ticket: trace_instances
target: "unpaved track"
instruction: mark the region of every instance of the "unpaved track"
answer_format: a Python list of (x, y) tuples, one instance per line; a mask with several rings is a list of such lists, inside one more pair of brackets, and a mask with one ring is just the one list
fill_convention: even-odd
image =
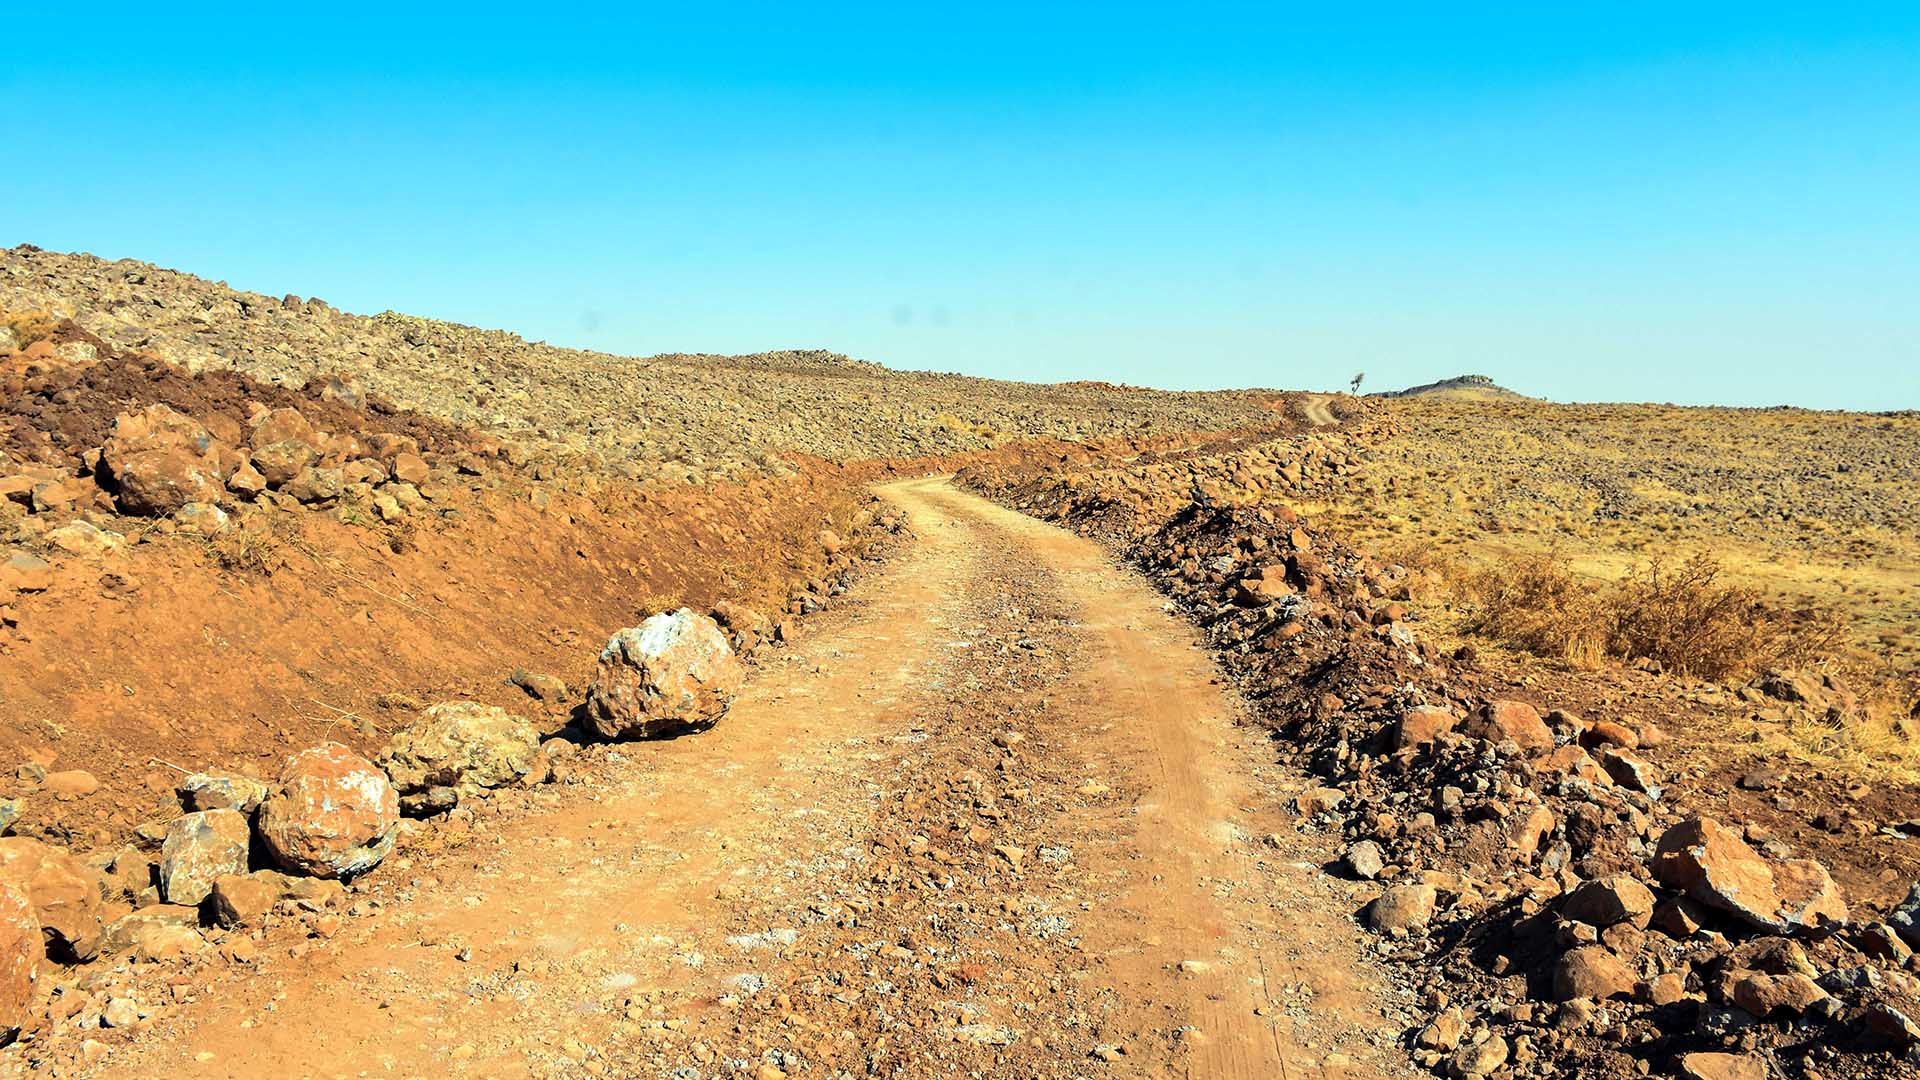
[(1325, 395), (1310, 395), (1303, 400), (1303, 411), (1307, 420), (1315, 426), (1326, 427), (1337, 426), (1339, 421), (1332, 413), (1329, 406), (1330, 398)]
[(908, 511), (920, 541), (757, 673), (724, 722), (702, 735), (600, 750), (593, 784), (544, 790), (522, 812), (482, 817), (475, 836), (434, 834), (362, 884), (359, 903), (379, 908), (297, 956), (272, 936), (258, 963), (197, 976), (153, 1028), (110, 1048), (98, 1075), (171, 1077), (921, 1075), (1276, 1077), (1367, 1076), (1395, 1072), (1390, 1000), (1363, 959), (1346, 889), (1319, 873), (1326, 840), (1299, 833), (1282, 806), (1305, 782), (1276, 766), (1185, 624), (1091, 543), (928, 479), (882, 490)]

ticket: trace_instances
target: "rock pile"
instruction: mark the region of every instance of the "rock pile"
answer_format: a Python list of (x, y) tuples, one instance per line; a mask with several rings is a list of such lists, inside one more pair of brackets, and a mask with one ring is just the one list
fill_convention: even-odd
[[(148, 356), (124, 354), (63, 322), (32, 356), (0, 357), (0, 528), (44, 544), (48, 552), (8, 552), (0, 576), (0, 605), (15, 594), (47, 589), (55, 569), (46, 556), (107, 559), (124, 554), (132, 535), (216, 535), (254, 509), (325, 509), (354, 524), (396, 523), (429, 510), (435, 496), (453, 481), (529, 460), (525, 451), (427, 419), (398, 412), (378, 398), (325, 390), (340, 380), (320, 381), (299, 390), (263, 385), (231, 373), (192, 377)], [(64, 359), (61, 348), (86, 346)]]
[(1884, 922), (1859, 917), (1819, 862), (1794, 856), (1763, 833), (1681, 811), (1651, 749), (1665, 738), (1654, 723), (1595, 722), (1484, 686), (1471, 658), (1443, 655), (1417, 633), (1421, 576), (1362, 556), (1312, 528), (1277, 499), (1298, 486), (1272, 477), (1271, 463), (1313, 457), (1340, 463), (1336, 432), (1261, 448), (1215, 448), (1122, 466), (971, 469), (962, 479), (988, 495), (1098, 535), (1140, 562), (1204, 630), (1225, 664), (1266, 711), (1292, 756), (1322, 784), (1299, 798), (1304, 827), (1338, 830), (1347, 848), (1336, 866), (1367, 899), (1357, 914), (1380, 936), (1382, 956), (1405, 963), (1431, 1013), (1407, 1038), (1417, 1060), (1452, 1078), (1660, 1072), (1686, 1076), (1770, 1075), (1768, 1063), (1852, 1075), (1897, 1071), (1895, 1057), (1920, 1058), (1920, 985), (1912, 959), (1920, 894)]

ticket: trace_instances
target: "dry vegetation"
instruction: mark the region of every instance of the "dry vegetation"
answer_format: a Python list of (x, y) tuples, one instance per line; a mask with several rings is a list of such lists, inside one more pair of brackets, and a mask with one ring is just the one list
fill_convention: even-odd
[(1563, 406), (1537, 402), (1464, 401), (1429, 398), (1388, 403), (1398, 431), (1371, 448), (1353, 481), (1313, 507), (1374, 549), (1426, 570), (1445, 603), (1433, 613), (1438, 628), (1585, 668), (1610, 658), (1655, 661), (1667, 671), (1738, 683), (1770, 668), (1793, 667), (1838, 672), (1866, 698), (1861, 722), (1870, 732), (1836, 732), (1824, 719), (1795, 733), (1795, 741), (1822, 754), (1855, 746), (1887, 761), (1920, 762), (1920, 746), (1904, 735), (1920, 673), (1920, 416), (1621, 405)]
[(1655, 561), (1642, 564), (1617, 582), (1595, 582), (1572, 573), (1552, 554), (1524, 554), (1501, 567), (1477, 570), (1465, 582), (1463, 627), (1470, 632), (1488, 635), (1537, 655), (1559, 658), (1582, 667), (1594, 667), (1603, 657), (1651, 661), (1665, 670), (1719, 681), (1746, 680), (1770, 669), (1803, 667), (1827, 662), (1845, 645), (1846, 625), (1836, 613), (1821, 609), (1788, 610), (1749, 586), (1728, 584), (1719, 561), (1703, 552), (1672, 568)]

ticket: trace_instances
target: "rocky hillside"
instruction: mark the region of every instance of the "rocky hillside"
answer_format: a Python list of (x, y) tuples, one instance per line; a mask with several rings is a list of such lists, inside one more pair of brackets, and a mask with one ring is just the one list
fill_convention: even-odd
[(1487, 375), (1467, 374), (1407, 388), (1402, 390), (1381, 392), (1372, 396), (1387, 398), (1436, 397), (1469, 400), (1534, 400), (1497, 384)]
[(117, 348), (152, 354), (191, 370), (230, 367), (266, 382), (299, 387), (315, 375), (345, 376), (400, 407), (494, 432), (516, 434), (599, 455), (631, 475), (693, 480), (780, 470), (782, 456), (798, 453), (836, 461), (974, 451), (1019, 437), (1048, 436), (1076, 440), (1123, 434), (1176, 432), (1250, 425), (1264, 418), (1260, 396), (1242, 393), (1169, 393), (1094, 383), (1035, 385), (940, 374), (898, 372), (821, 351), (791, 351), (732, 357), (680, 353), (640, 358), (548, 346), (516, 335), (390, 312), (365, 317), (340, 311), (318, 298), (265, 296), (141, 262), (50, 252), (24, 245), (0, 252), (0, 312), (44, 312), (67, 318)]

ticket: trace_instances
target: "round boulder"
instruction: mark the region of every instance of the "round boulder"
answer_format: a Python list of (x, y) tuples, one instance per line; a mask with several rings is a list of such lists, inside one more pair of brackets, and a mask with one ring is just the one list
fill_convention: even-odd
[(1367, 922), (1376, 931), (1396, 937), (1401, 937), (1427, 926), (1435, 914), (1438, 890), (1432, 885), (1420, 883), (1390, 886), (1370, 904), (1367, 910)]
[(1511, 741), (1529, 756), (1548, 752), (1554, 748), (1554, 736), (1536, 710), (1528, 703), (1512, 700), (1495, 700), (1485, 705), (1465, 728), (1466, 733), (1490, 743)]
[(527, 720), (496, 707), (470, 702), (447, 702), (430, 706), (417, 722), (394, 736), (376, 758), (398, 791), (401, 808), (412, 815), (432, 811), (442, 800), (432, 795), (435, 789), (450, 789), (457, 794), (511, 784), (529, 772), (538, 751), (539, 733)]
[(1636, 984), (1636, 974), (1622, 959), (1601, 945), (1585, 945), (1573, 949), (1562, 955), (1556, 963), (1553, 973), (1553, 993), (1556, 1000), (1565, 1001), (1581, 998), (1601, 1000), (1632, 995)]
[(277, 789), (261, 806), (257, 824), (259, 835), (272, 857), (289, 870), (325, 878), (351, 877), (377, 865), (393, 848), (398, 820), (398, 795), (383, 771), (342, 744), (328, 742), (296, 754), (288, 760)]
[(215, 440), (200, 423), (164, 405), (156, 404), (141, 411), (118, 415), (102, 451), (102, 469), (112, 480), (122, 512), (145, 516), (164, 516), (191, 502), (214, 502), (224, 489)]
[(637, 626), (616, 632), (600, 654), (596, 680), (590, 691), (587, 710), (589, 723), (603, 738), (648, 737), (682, 728), (712, 724), (722, 716), (743, 680), (743, 668), (715, 620), (683, 608), (670, 614), (656, 614)]

